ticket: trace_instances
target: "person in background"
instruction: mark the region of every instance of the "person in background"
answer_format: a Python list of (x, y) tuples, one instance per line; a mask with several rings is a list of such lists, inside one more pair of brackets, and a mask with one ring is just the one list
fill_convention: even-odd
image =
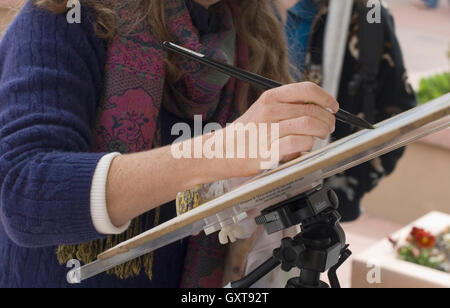
[[(374, 106), (364, 106), (364, 90), (362, 86), (352, 88), (360, 72), (359, 27), (361, 11), (364, 15), (367, 0), (356, 0), (349, 32), (347, 48), (343, 68), (338, 99), (343, 109), (362, 116), (371, 121), (377, 123), (416, 106), (417, 104), (415, 94), (408, 81), (407, 73), (403, 61), (401, 49), (395, 33), (393, 19), (384, 6), (382, 8), (384, 17), (383, 21), (384, 42), (379, 42), (382, 46), (383, 51), (379, 56), (379, 72), (376, 78), (376, 87), (374, 95), (375, 102)], [(291, 62), (302, 74), (302, 80), (309, 80), (321, 85), (322, 79), (322, 68), (324, 36), (327, 17), (327, 0), (281, 0), (275, 2), (281, 13), (280, 17), (285, 22)], [(374, 189), (382, 179), (393, 172), (404, 151), (403, 149), (393, 152), (328, 179), (325, 183), (335, 189), (340, 199), (340, 211), (343, 217), (343, 221), (353, 221), (361, 215), (361, 201), (365, 194)], [(355, 127), (337, 121), (336, 130), (332, 136), (332, 140), (337, 140), (345, 137), (357, 131)]]
[[(338, 99), (343, 109), (366, 118), (371, 122), (377, 123), (416, 106), (415, 94), (408, 82), (407, 74), (403, 63), (402, 54), (394, 29), (392, 17), (383, 6), (383, 15), (388, 17), (383, 20), (384, 41), (380, 43), (382, 51), (379, 55), (378, 72), (376, 77), (375, 104), (372, 106), (364, 104), (364, 90), (362, 86), (353, 88), (360, 72), (359, 30), (360, 14), (368, 1), (362, 0), (355, 0), (339, 91)], [(285, 28), (285, 33), (288, 41), (290, 61), (293, 73), (299, 80), (308, 80), (320, 85), (323, 79), (322, 70), (325, 31), (328, 4), (328, 0), (272, 0), (273, 6)], [(352, 222), (361, 216), (361, 201), (366, 194), (375, 188), (382, 179), (393, 172), (404, 150), (398, 150), (327, 179), (324, 183), (336, 191), (340, 201), (339, 211), (343, 222)], [(231, 246), (227, 265), (230, 281), (239, 279), (242, 274), (250, 272), (271, 256), (273, 249), (279, 245), (282, 236), (293, 234), (267, 236), (261, 231), (247, 240), (239, 242)], [(286, 276), (275, 271), (258, 283), (258, 287), (283, 287)], [(357, 128), (337, 121), (336, 130), (332, 135), (331, 141), (338, 140), (356, 132)]]
[(438, 7), (439, 3), (439, 0), (422, 0), (426, 7), (430, 9), (434, 9)]

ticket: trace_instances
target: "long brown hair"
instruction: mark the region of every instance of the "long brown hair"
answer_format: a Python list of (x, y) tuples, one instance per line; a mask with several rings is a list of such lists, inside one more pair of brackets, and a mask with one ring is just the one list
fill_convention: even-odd
[[(238, 2), (240, 7), (240, 14), (234, 18), (238, 35), (248, 44), (249, 52), (249, 71), (256, 73), (283, 83), (289, 83), (293, 82), (290, 72), (287, 47), (281, 23), (277, 18), (269, 0), (247, 0)], [(167, 18), (165, 8), (165, 0), (135, 0), (135, 15), (132, 19), (139, 23), (144, 21), (149, 24), (155, 37), (161, 42), (166, 41), (175, 41), (167, 26)], [(94, 13), (96, 19), (95, 30), (98, 35), (105, 39), (111, 39), (119, 31), (123, 31), (117, 18), (115, 6), (120, 1), (81, 0), (81, 2), (88, 5)], [(67, 0), (34, 0), (39, 5), (45, 7), (56, 13), (62, 13), (66, 11)], [(255, 89), (250, 89), (248, 99), (243, 98), (238, 101), (244, 102), (240, 109), (243, 113), (248, 107), (248, 101), (254, 101), (261, 93)], [(176, 68), (170, 65), (169, 58), (169, 78), (177, 75)], [(245, 84), (243, 93), (247, 93), (248, 88)]]

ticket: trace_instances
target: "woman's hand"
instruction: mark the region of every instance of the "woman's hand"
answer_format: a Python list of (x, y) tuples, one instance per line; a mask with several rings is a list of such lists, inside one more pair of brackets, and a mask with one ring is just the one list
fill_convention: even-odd
[[(248, 127), (249, 124), (255, 124), (259, 129), (259, 124), (268, 124), (267, 142), (270, 147), (270, 152), (279, 154), (276, 163), (291, 160), (312, 149), (315, 142), (314, 138), (326, 139), (335, 129), (335, 114), (339, 109), (339, 105), (335, 99), (316, 84), (309, 82), (304, 82), (284, 86), (267, 91), (256, 101), (246, 113), (233, 124), (241, 124)], [(261, 165), (267, 158), (263, 158), (258, 152), (258, 158), (234, 159), (228, 159), (228, 169), (237, 177), (251, 176), (261, 172)], [(236, 147), (245, 146), (247, 156), (251, 147), (248, 138), (251, 134), (247, 133), (246, 145), (236, 143)], [(226, 140), (231, 136), (236, 137), (231, 128), (225, 128)], [(278, 124), (278, 133), (270, 128), (273, 124)], [(262, 137), (259, 133), (258, 139)]]
[[(262, 163), (268, 159), (258, 154), (253, 159), (249, 155), (242, 158), (236, 155), (227, 158), (229, 153), (222, 153), (224, 158), (174, 158), (171, 146), (140, 153), (136, 153), (117, 157), (112, 162), (107, 181), (106, 197), (110, 218), (115, 226), (121, 226), (131, 219), (175, 198), (178, 192), (191, 188), (198, 184), (203, 184), (231, 178), (252, 176), (260, 173)], [(306, 82), (288, 85), (265, 92), (253, 106), (233, 124), (244, 126), (253, 124), (257, 127), (261, 124), (279, 124), (279, 135), (271, 131), (265, 137), (270, 150), (279, 150), (279, 156), (275, 163), (292, 159), (311, 149), (314, 144), (314, 137), (325, 139), (334, 130), (335, 120), (333, 113), (338, 112), (339, 106), (332, 96), (313, 83)], [(244, 144), (239, 144), (239, 138), (235, 138), (235, 132), (229, 127), (183, 142), (184, 146), (195, 151), (195, 145), (200, 143), (200, 148), (214, 137), (221, 133), (224, 138), (219, 142), (230, 143), (235, 155), (242, 145), (246, 155), (254, 146), (255, 142), (249, 142), (249, 138), (245, 138)], [(226, 143), (222, 148), (226, 150)]]

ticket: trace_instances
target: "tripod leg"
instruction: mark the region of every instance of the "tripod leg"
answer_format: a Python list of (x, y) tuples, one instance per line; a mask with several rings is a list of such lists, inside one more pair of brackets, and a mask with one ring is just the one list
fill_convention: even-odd
[(235, 282), (231, 283), (231, 288), (249, 288), (258, 281), (262, 278), (281, 264), (280, 261), (277, 260), (273, 257), (269, 259), (264, 263), (248, 275), (240, 280), (239, 280)]
[(338, 263), (328, 271), (328, 276), (331, 288), (341, 288), (337, 274), (337, 271), (342, 264), (352, 255), (352, 252), (348, 249), (349, 245), (347, 245), (342, 253)]

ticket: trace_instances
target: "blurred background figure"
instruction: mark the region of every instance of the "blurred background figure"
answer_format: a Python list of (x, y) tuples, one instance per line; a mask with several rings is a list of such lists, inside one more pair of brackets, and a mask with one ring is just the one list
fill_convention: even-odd
[(417, 2), (416, 5), (421, 8), (432, 9), (434, 9), (438, 7), (439, 5), (439, 0), (420, 0), (420, 2)]
[[(421, 0), (417, 5), (421, 7), (425, 6), (428, 9), (435, 9), (439, 7), (442, 2), (439, 0)], [(448, 0), (449, 5), (450, 4), (450, 0)], [(445, 2), (444, 0), (443, 2)]]
[[(416, 106), (415, 94), (409, 83), (401, 49), (398, 42), (392, 17), (386, 7), (382, 7), (383, 24), (379, 27), (375, 25), (369, 26), (366, 17), (369, 11), (365, 0), (355, 0), (353, 8), (343, 62), (343, 68), (340, 78), (338, 100), (343, 108), (361, 116), (373, 123), (377, 123)], [(302, 0), (298, 1), (282, 0), (281, 2), (287, 12), (283, 19), (285, 20), (291, 63), (301, 72), (300, 79), (314, 82), (323, 86), (326, 78), (324, 65), (326, 54), (325, 48), (326, 26), (328, 22), (329, 2), (321, 0)], [(375, 188), (383, 178), (391, 174), (404, 151), (399, 150), (330, 178), (325, 183), (337, 192), (340, 202), (340, 212), (346, 222), (356, 220), (361, 214), (361, 201), (364, 196)], [(349, 125), (337, 123), (333, 140), (339, 140), (359, 130)]]
[(424, 4), (425, 2), (426, 7), (432, 9), (437, 8), (439, 4), (439, 0), (423, 0)]
[[(405, 225), (433, 210), (450, 213), (448, 188), (450, 184), (448, 173), (450, 161), (450, 128), (411, 145), (406, 150), (404, 157), (399, 161), (396, 171), (360, 200), (363, 215), (355, 222), (346, 224), (345, 228), (355, 256), (380, 240), (390, 235)], [(421, 105), (450, 92), (450, 1), (440, 1), (438, 10), (423, 10), (423, 2), (420, 8), (409, 0), (385, 0), (384, 3), (395, 18), (395, 32), (404, 53), (404, 59), (409, 78)], [(307, 54), (309, 37), (318, 36), (312, 25), (319, 10), (313, 4), (321, 1), (305, 0), (282, 0), (283, 7), (291, 10), (282, 19), (290, 19), (287, 32), (297, 40), (290, 40), (292, 62), (303, 72), (307, 71), (308, 58)], [(349, 287), (351, 271), (350, 263), (340, 270), (343, 286)], [(344, 206), (352, 204), (340, 193)], [(350, 209), (359, 209), (354, 204)], [(319, 46), (315, 51), (321, 50)]]

